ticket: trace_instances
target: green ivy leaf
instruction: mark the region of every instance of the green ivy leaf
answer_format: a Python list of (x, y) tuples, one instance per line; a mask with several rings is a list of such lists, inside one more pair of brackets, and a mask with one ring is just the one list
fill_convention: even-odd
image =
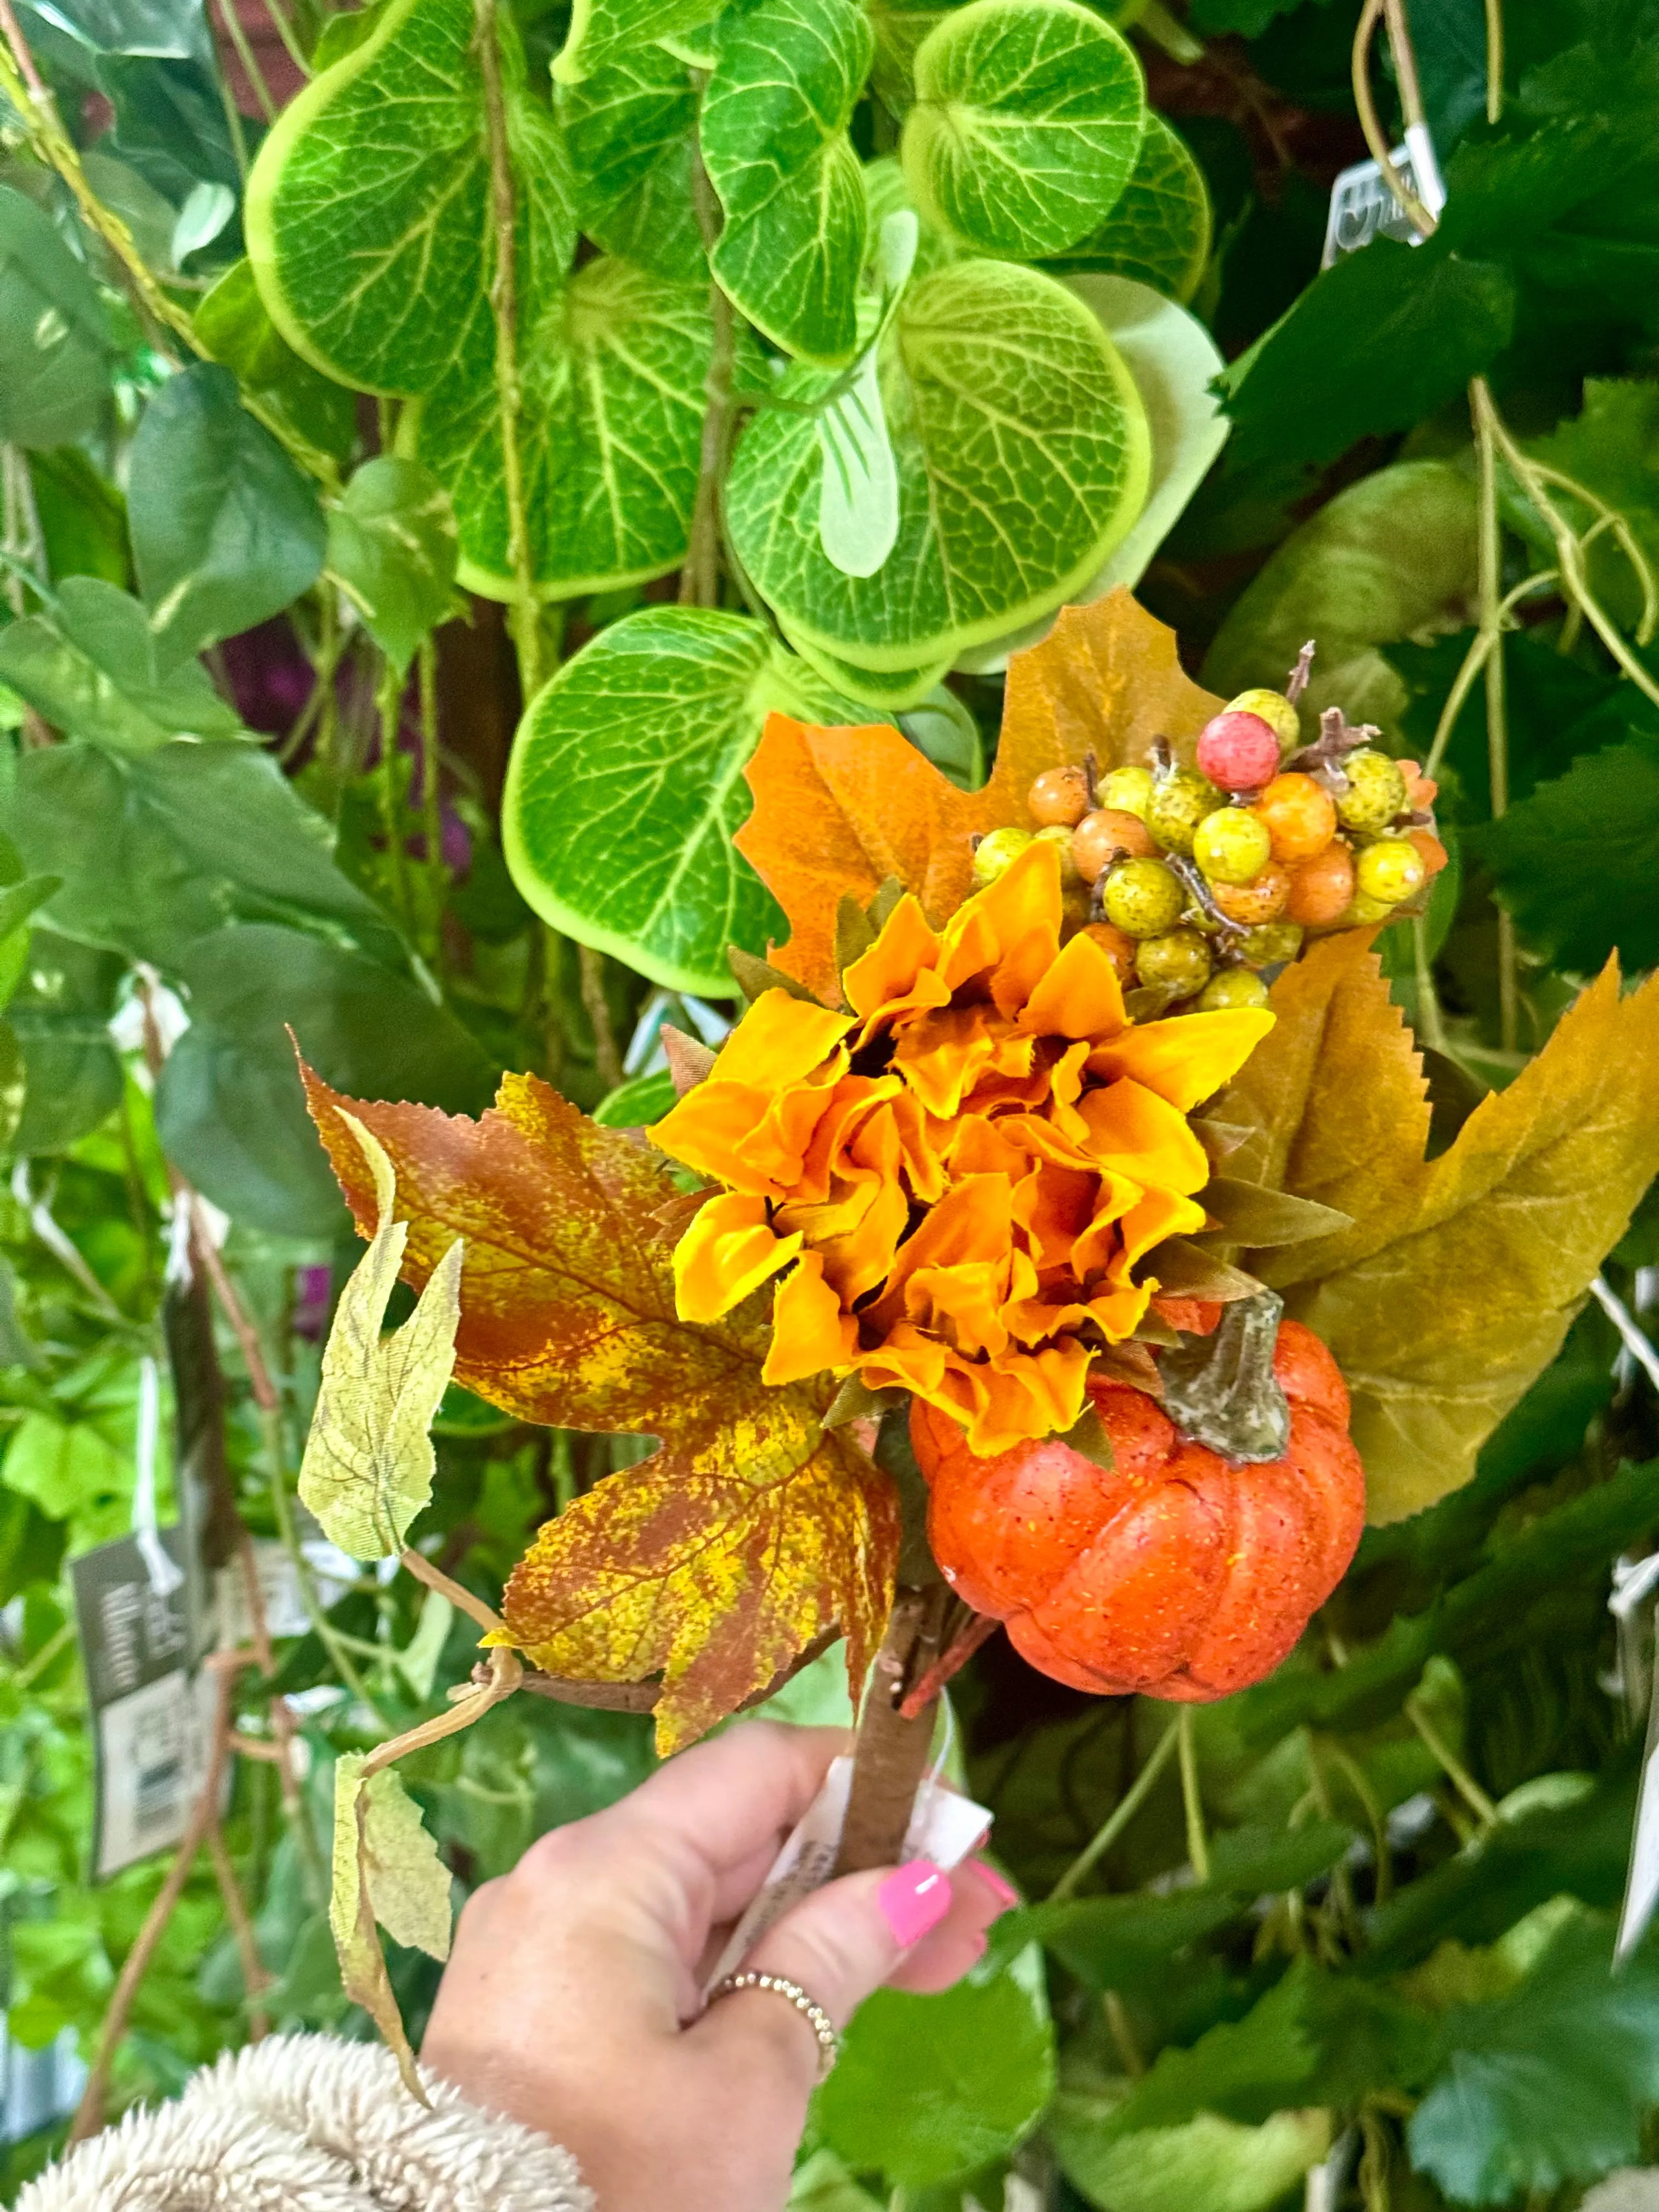
[(1201, 2204), (1206, 2212), (1268, 2212), (1328, 2152), (1331, 2138), (1328, 2114), (1318, 2108), (1279, 2112), (1254, 2128), (1206, 2112), (1176, 2125), (1117, 2134), (1107, 2124), (1125, 2100), (1126, 2088), (1102, 2092), (1070, 2088), (1057, 2098), (1047, 2130), (1065, 2177), (1086, 2200), (1106, 2212), (1188, 2212)]
[(1038, 1953), (1032, 1949), (1008, 1970), (928, 1997), (880, 1989), (861, 2006), (846, 2032), (836, 2068), (817, 2093), (811, 2114), (821, 2140), (855, 2172), (882, 2172), (890, 2189), (921, 2190), (970, 2172), (1015, 2149), (1034, 2125), (1054, 2093), (1054, 2039)]
[(1105, 220), (1136, 167), (1146, 112), (1141, 71), (1129, 45), (1101, 15), (1072, 0), (973, 0), (939, 21), (914, 57), (915, 101), (905, 120), (900, 153), (906, 174), (922, 212), (971, 247), (989, 253), (1030, 258), (1064, 252)]
[(491, 1095), (490, 1065), (466, 1030), (415, 983), (361, 954), (289, 928), (250, 923), (205, 935), (181, 956), (176, 970), (190, 997), (191, 1026), (173, 1048), (156, 1088), (157, 1129), (167, 1154), (211, 1201), (237, 1221), (277, 1235), (337, 1236), (346, 1223), (338, 1190), (307, 1114), (289, 1033), (325, 1078), (355, 1096), (396, 1096), (457, 1112), (480, 1112)]
[(8, 1020), (21, 1049), (24, 1073), (23, 1108), (11, 1141), (16, 1155), (26, 1158), (64, 1152), (100, 1125), (121, 1101), (124, 1072), (107, 1029), (127, 968), (125, 959), (39, 927), (30, 935), (27, 962), (8, 1007)]
[(1559, 780), (1540, 784), (1499, 819), (1470, 834), (1471, 842), (1491, 870), (1499, 896), (1529, 942), (1547, 953), (1554, 964), (1582, 975), (1593, 974), (1615, 949), (1627, 969), (1645, 969), (1659, 963), (1659, 910), (1652, 893), (1659, 875), (1659, 741), (1644, 737), (1578, 758)]
[(700, 138), (703, 162), (724, 210), (725, 222), (710, 258), (715, 277), (742, 313), (772, 341), (805, 361), (832, 366), (847, 361), (856, 343), (856, 290), (866, 236), (866, 206), (860, 166), (847, 132), (872, 57), (872, 33), (857, 0), (737, 0), (720, 19), (717, 59), (704, 91)]
[(895, 117), (902, 119), (915, 99), (915, 58), (920, 47), (936, 26), (951, 11), (939, 0), (868, 0), (867, 11), (875, 36), (875, 52), (871, 72), (871, 83), (879, 99)]
[[(935, 665), (1052, 611), (1091, 577), (1141, 511), (1151, 471), (1151, 440), (1145, 410), (1128, 371), (1089, 311), (1054, 280), (1008, 263), (957, 262), (910, 284), (881, 346), (881, 390), (899, 472), (900, 529), (892, 554), (872, 577), (844, 576), (823, 555), (818, 533), (823, 463), (815, 419), (781, 410), (759, 414), (739, 441), (727, 489), (728, 522), (738, 557), (756, 586), (800, 645), (885, 674)], [(802, 403), (824, 397), (830, 382), (823, 374), (799, 368), (784, 379), (781, 394)]]
[(1341, 490), (1281, 545), (1238, 598), (1211, 646), (1202, 670), (1204, 684), (1227, 697), (1253, 685), (1282, 686), (1303, 643), (1311, 637), (1318, 646), (1303, 711), (1311, 734), (1320, 709), (1340, 703), (1349, 716), (1395, 732), (1409, 700), (1408, 688), (1378, 648), (1395, 641), (1462, 627), (1470, 616), (1476, 562), (1477, 500), (1473, 479), (1450, 461), (1420, 460), (1395, 464)]
[(773, 642), (760, 623), (729, 613), (675, 608), (635, 611), (603, 630), (560, 671), (527, 711), (515, 739), (503, 805), (503, 845), (513, 876), (526, 902), (556, 928), (617, 957), (664, 986), (722, 998), (733, 993), (725, 949), (732, 943), (758, 953), (784, 931), (781, 913), (731, 842), (750, 808), (742, 772), (771, 710), (830, 722), (853, 719), (833, 691)]
[[(533, 322), (521, 366), (526, 401), (520, 438), (532, 559), (538, 585), (551, 597), (568, 597), (619, 588), (667, 573), (684, 559), (695, 497), (712, 331), (706, 285), (674, 283), (616, 258), (591, 261), (565, 286), (551, 290)], [(513, 588), (497, 398), (493, 382), (480, 386), (459, 367), (411, 416), (410, 444), (452, 494), (460, 532), (462, 581), (490, 597), (509, 598)]]
[(149, 618), (139, 601), (99, 577), (67, 576), (58, 588), (55, 611), (27, 616), (0, 629), (0, 679), (29, 702), (48, 723), (63, 731), (126, 752), (146, 752), (181, 736), (226, 739), (240, 734), (240, 717), (215, 690), (204, 669), (194, 659), (183, 660), (163, 673)]
[(670, 280), (685, 282), (706, 281), (707, 263), (695, 213), (692, 182), (697, 100), (687, 70), (663, 48), (648, 45), (573, 85), (559, 87), (557, 106), (572, 163), (578, 212), (583, 232), (603, 248)]
[[(268, 312), (291, 346), (337, 381), (391, 395), (421, 396), (460, 365), (480, 385), (493, 380), (494, 327), (488, 288), (495, 261), (486, 127), (471, 0), (391, 0), (362, 45), (313, 82), (285, 110), (265, 141), (249, 180), (245, 219), (250, 257)], [(501, 60), (514, 172), (520, 183), (516, 265), (519, 283), (528, 294), (562, 275), (574, 250), (575, 228), (562, 137), (527, 93), (523, 53), (503, 17)]]
[(403, 968), (402, 942), (379, 908), (335, 867), (329, 824), (305, 804), (270, 757), (252, 748), (173, 743), (140, 756), (118, 756), (78, 743), (22, 754), (9, 787), (0, 790), (0, 823), (32, 872), (64, 878), (47, 910), (55, 928), (177, 974), (193, 942), (230, 921), (274, 921), (351, 943), (391, 969)]
[(321, 453), (340, 461), (349, 455), (356, 437), (356, 396), (298, 355), (274, 325), (260, 295), (251, 262), (245, 258), (234, 264), (204, 297), (192, 319), (198, 338), (210, 356), (234, 373), (244, 390), (255, 398), (292, 433)]
[(574, 0), (566, 41), (551, 65), (555, 81), (562, 85), (580, 83), (598, 71), (635, 54), (654, 41), (665, 41), (701, 28), (719, 12), (719, 0)]
[(162, 665), (171, 665), (280, 611), (314, 581), (323, 564), (327, 531), (315, 490), (271, 434), (241, 407), (234, 376), (222, 366), (198, 362), (171, 379), (151, 398), (132, 442), (128, 474), (129, 520), (137, 570)]
[(441, 1960), (448, 1956), (450, 1932), (449, 1873), (399, 1778), (389, 1769), (364, 1779), (365, 1754), (348, 1752), (338, 1759), (335, 1771), (335, 1812), (329, 1917), (345, 1993), (366, 2008), (392, 2049), (410, 2094), (424, 2098), (376, 1932), (377, 1920), (395, 1938)]
[(417, 647), (452, 609), (458, 537), (453, 507), (441, 485), (420, 463), (382, 455), (366, 462), (355, 473), (340, 501), (329, 512), (328, 568), (360, 611), (369, 631), (399, 674), (405, 672)]
[(1213, 217), (1202, 171), (1182, 138), (1161, 115), (1149, 112), (1135, 166), (1127, 183), (1105, 221), (1048, 264), (1058, 270), (1088, 270), (1131, 278), (1182, 304), (1191, 300), (1205, 272), (1210, 252)]
[(93, 278), (52, 219), (13, 187), (0, 185), (0, 441), (45, 449), (70, 442), (96, 427), (108, 403), (111, 343), (106, 312)]
[(125, 501), (121, 491), (95, 466), (80, 447), (61, 447), (49, 453), (34, 453), (29, 458), (29, 472), (45, 544), (46, 573), (54, 579), (89, 574), (124, 587), (131, 580)]
[(1510, 342), (1516, 313), (1516, 285), (1508, 269), (1492, 261), (1463, 258), (1432, 239), (1418, 248), (1382, 237), (1322, 273), (1230, 372), (1226, 404), (1234, 422), (1234, 465), (1334, 459), (1363, 434), (1406, 428), (1425, 419), (1488, 366)]
[(1659, 1956), (1645, 1948), (1614, 1974), (1611, 1927), (1583, 1915), (1561, 1929), (1519, 1990), (1492, 2003), (1455, 2008), (1441, 2024), (1444, 2063), (1407, 2124), (1413, 2166), (1431, 2176), (1454, 2203), (1473, 2205), (1504, 2205), (1530, 2192), (1548, 2194), (1569, 2181), (1589, 2179), (1640, 2159), (1643, 2116), (1659, 2097)]

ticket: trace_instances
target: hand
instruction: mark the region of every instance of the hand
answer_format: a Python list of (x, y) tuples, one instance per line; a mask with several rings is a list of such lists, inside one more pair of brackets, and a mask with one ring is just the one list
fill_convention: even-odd
[[(483, 2106), (513, 2116), (567, 2146), (605, 2212), (781, 2212), (820, 2055), (809, 2022), (775, 1994), (739, 1991), (701, 2011), (701, 1982), (847, 1739), (842, 1732), (752, 1722), (675, 1758), (616, 1807), (542, 1836), (508, 1876), (484, 1884), (465, 1905), (424, 2042), (422, 2060)], [(939, 1991), (957, 1981), (984, 1951), (988, 1924), (1014, 1899), (1006, 1883), (975, 1861), (947, 1875), (925, 1863), (844, 1877), (823, 1887), (782, 1917), (742, 1963), (796, 1980), (840, 2025), (882, 1983), (915, 1991)]]

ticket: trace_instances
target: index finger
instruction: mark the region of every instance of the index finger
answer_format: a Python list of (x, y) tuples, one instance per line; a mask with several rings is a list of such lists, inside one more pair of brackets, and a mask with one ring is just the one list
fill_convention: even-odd
[(743, 1723), (716, 1739), (696, 1746), (669, 1760), (614, 1810), (659, 1836), (690, 1848), (715, 1875), (754, 1859), (766, 1844), (778, 1845), (811, 1806), (835, 1757), (851, 1747), (850, 1731), (832, 1728), (804, 1728), (758, 1720)]

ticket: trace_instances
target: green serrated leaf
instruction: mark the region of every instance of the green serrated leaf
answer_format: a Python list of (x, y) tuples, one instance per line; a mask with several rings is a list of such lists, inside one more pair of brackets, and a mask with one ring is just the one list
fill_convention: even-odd
[[(888, 675), (933, 666), (1053, 610), (1093, 574), (1140, 512), (1151, 473), (1151, 442), (1146, 413), (1128, 370), (1087, 308), (1053, 279), (1008, 263), (955, 263), (910, 284), (881, 346), (881, 390), (899, 472), (900, 529), (892, 553), (872, 578), (845, 576), (824, 556), (818, 536), (822, 455), (811, 416), (764, 410), (746, 428), (733, 459), (727, 498), (728, 525), (743, 568), (800, 645)], [(820, 372), (798, 368), (783, 380), (781, 395), (805, 402), (825, 396), (830, 381)]]
[(700, 133), (702, 156), (726, 216), (710, 260), (715, 277), (742, 313), (775, 343), (807, 362), (836, 366), (850, 358), (857, 340), (856, 290), (866, 245), (867, 211), (861, 169), (847, 131), (870, 64), (873, 36), (857, 0), (735, 0), (719, 21), (717, 59), (704, 91)]
[(419, 464), (393, 456), (379, 456), (361, 465), (328, 517), (328, 567), (357, 607), (370, 633), (397, 671), (405, 672), (419, 645), (449, 612), (453, 596), (457, 550), (456, 518), (449, 496), (428, 471)]
[(70, 442), (95, 427), (109, 402), (111, 342), (107, 318), (93, 276), (51, 217), (10, 185), (0, 186), (0, 441), (46, 449)]
[(1181, 1345), (1157, 1355), (1165, 1410), (1182, 1432), (1237, 1463), (1278, 1460), (1285, 1450), (1290, 1433), (1288, 1406), (1273, 1369), (1273, 1354), (1284, 1302), (1274, 1293), (1264, 1290), (1253, 1297), (1227, 1302), (1212, 1334), (1183, 1338)]
[(359, 1559), (393, 1556), (401, 1550), (410, 1523), (429, 1501), (435, 1461), (429, 1430), (454, 1364), (454, 1339), (459, 1320), (463, 1241), (456, 1238), (435, 1266), (408, 1322), (388, 1338), (380, 1334), (407, 1241), (408, 1224), (394, 1219), (395, 1173), (378, 1139), (348, 1114), (348, 1120), (374, 1176), (380, 1214), (374, 1237), (342, 1293), (323, 1356), (318, 1398), (299, 1477), (299, 1495), (333, 1543)]
[(1182, 138), (1161, 115), (1149, 112), (1135, 166), (1129, 180), (1104, 222), (1049, 262), (1057, 270), (1111, 273), (1139, 282), (1170, 300), (1186, 304), (1196, 292), (1209, 258), (1212, 225), (1209, 196), (1201, 169)]
[(227, 739), (240, 733), (240, 716), (217, 693), (199, 662), (186, 659), (163, 674), (149, 618), (140, 602), (100, 577), (67, 576), (58, 590), (56, 611), (27, 616), (0, 629), (0, 679), (29, 702), (49, 724), (70, 734), (128, 753), (145, 753), (178, 737)]
[(700, 28), (718, 13), (718, 0), (574, 0), (566, 41), (551, 64), (554, 78), (559, 84), (575, 84), (657, 40), (665, 40)]
[[(526, 404), (520, 439), (533, 568), (541, 590), (560, 599), (617, 588), (665, 574), (684, 558), (695, 496), (712, 333), (706, 284), (677, 283), (612, 258), (595, 259), (547, 296), (522, 362)], [(513, 587), (496, 392), (460, 364), (410, 416), (409, 444), (452, 493), (460, 532), (462, 581), (489, 597), (510, 598)]]
[[(1500, 898), (1528, 939), (1569, 971), (1592, 975), (1615, 949), (1628, 969), (1649, 968), (1659, 960), (1659, 915), (1652, 893), (1659, 863), (1659, 742), (1646, 735), (1580, 758), (1558, 780), (1542, 783), (1498, 820), (1473, 833), (1472, 842), (1492, 874)], [(3, 634), (0, 632), (0, 673), (3, 673)]]
[(1071, 0), (975, 0), (945, 15), (914, 56), (915, 103), (906, 116), (900, 152), (906, 175), (924, 215), (981, 252), (1030, 258), (1061, 253), (1101, 224), (1122, 193), (1136, 166), (1146, 112), (1140, 68), (1126, 40), (1099, 14)]
[(618, 957), (664, 986), (721, 998), (732, 994), (726, 948), (735, 941), (757, 952), (784, 932), (781, 913), (731, 842), (750, 805), (741, 773), (773, 709), (830, 722), (851, 720), (848, 706), (748, 617), (708, 611), (653, 607), (629, 615), (601, 632), (563, 667), (530, 708), (515, 738), (503, 810), (503, 848), (526, 900), (556, 927)]
[(560, 85), (556, 103), (573, 167), (578, 213), (584, 233), (605, 249), (672, 281), (706, 282), (706, 258), (696, 216), (691, 179), (698, 102), (687, 69), (660, 46), (648, 44), (574, 85)]
[(137, 576), (163, 666), (175, 665), (204, 647), (249, 628), (286, 606), (315, 580), (323, 563), (327, 530), (315, 490), (269, 431), (243, 410), (233, 374), (216, 364), (198, 362), (173, 377), (151, 397), (131, 445), (128, 477), (129, 520)]

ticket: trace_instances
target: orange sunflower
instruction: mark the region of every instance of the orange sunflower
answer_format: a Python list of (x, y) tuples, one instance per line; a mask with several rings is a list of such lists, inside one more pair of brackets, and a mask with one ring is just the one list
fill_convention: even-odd
[(1052, 847), (1036, 844), (935, 932), (914, 896), (901, 898), (869, 951), (843, 971), (844, 1013), (771, 989), (760, 996), (726, 1041), (712, 1071), (649, 1133), (658, 1147), (726, 1188), (701, 1207), (676, 1249), (678, 1310), (685, 1321), (712, 1322), (776, 1275), (773, 1337), (763, 1379), (779, 1386), (828, 1369), (878, 1388), (898, 1384), (963, 1423), (972, 1450), (988, 1455), (1076, 1423), (1092, 1353), (1133, 1334), (1158, 1285), (1133, 1270), (1162, 1240), (1202, 1227), (1209, 1163), (1186, 1115), (1235, 1073), (1273, 1020), (1267, 1010), (1239, 1008), (1131, 1025), (1111, 959), (1084, 933), (1062, 944), (1060, 865)]

